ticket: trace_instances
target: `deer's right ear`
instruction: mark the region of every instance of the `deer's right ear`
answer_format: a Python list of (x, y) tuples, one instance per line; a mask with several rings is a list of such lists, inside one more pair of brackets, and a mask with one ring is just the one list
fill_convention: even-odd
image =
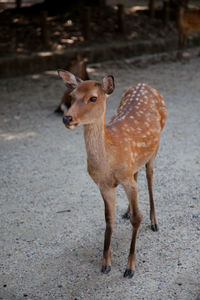
[(73, 90), (74, 89), (82, 82), (82, 80), (71, 73), (67, 71), (60, 69), (59, 71), (58, 69), (58, 74), (63, 80), (65, 84), (68, 88)]

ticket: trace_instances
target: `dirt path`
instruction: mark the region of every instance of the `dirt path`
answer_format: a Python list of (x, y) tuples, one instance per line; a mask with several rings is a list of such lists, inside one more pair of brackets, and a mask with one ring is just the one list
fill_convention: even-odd
[(168, 110), (167, 124), (162, 136), (161, 145), (155, 168), (155, 198), (160, 230), (157, 234), (150, 230), (148, 194), (143, 169), (139, 176), (139, 204), (144, 217), (138, 234), (137, 247), (137, 260), (135, 277), (131, 280), (123, 279), (123, 272), (126, 264), (131, 235), (130, 222), (122, 220), (121, 216), (126, 209), (127, 201), (121, 188), (117, 188), (117, 215), (112, 244), (112, 272), (107, 276), (100, 273), (104, 231), (105, 226), (104, 219), (103, 203), (97, 188), (86, 173), (86, 157), (81, 126), (72, 131), (66, 131), (60, 118), (52, 114), (64, 89), (61, 81), (53, 74), (42, 74), (4, 80), (0, 81), (1, 98), (0, 139), (0, 177), (1, 181), (0, 204), (0, 232), (1, 248), (0, 299), (40, 299), (44, 300), (67, 299), (108, 299), (117, 300), (124, 299), (167, 300), (171, 299), (190, 300), (196, 299), (200, 293), (200, 207), (199, 189), (200, 177), (200, 117), (200, 58), (194, 58), (188, 63), (162, 63), (142, 69), (131, 67), (123, 63), (103, 65), (96, 69), (90, 68), (91, 77), (100, 79), (107, 73), (115, 74), (116, 90), (108, 100), (108, 117), (112, 115), (116, 109), (123, 91), (130, 86), (139, 82), (145, 82), (159, 89), (165, 97)]

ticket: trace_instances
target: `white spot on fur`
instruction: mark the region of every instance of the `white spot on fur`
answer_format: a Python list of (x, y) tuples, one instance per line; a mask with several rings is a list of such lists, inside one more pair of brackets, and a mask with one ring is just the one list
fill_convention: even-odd
[(131, 153), (131, 160), (134, 161), (134, 156), (132, 152)]
[(139, 147), (139, 149), (142, 145), (142, 143), (137, 143), (137, 147)]

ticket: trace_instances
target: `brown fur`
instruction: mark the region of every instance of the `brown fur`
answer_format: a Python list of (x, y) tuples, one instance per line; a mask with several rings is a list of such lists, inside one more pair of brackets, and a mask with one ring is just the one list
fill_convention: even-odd
[(188, 35), (195, 33), (200, 33), (200, 9), (187, 12), (184, 11), (184, 7), (182, 4), (179, 8), (179, 47), (183, 49), (186, 43)]
[[(65, 117), (71, 117), (72, 121), (66, 125), (70, 129), (80, 124), (84, 125), (84, 135), (87, 154), (88, 170), (91, 177), (98, 186), (105, 204), (105, 215), (106, 225), (104, 247), (102, 266), (102, 272), (109, 273), (111, 266), (111, 257), (110, 244), (115, 218), (115, 189), (120, 183), (125, 190), (129, 203), (128, 212), (130, 212), (130, 220), (133, 228), (132, 239), (127, 267), (124, 276), (132, 278), (135, 268), (135, 249), (137, 232), (142, 220), (142, 215), (138, 207), (137, 190), (137, 176), (138, 172), (143, 165), (146, 165), (146, 171), (150, 201), (150, 216), (152, 228), (155, 232), (157, 229), (157, 220), (154, 206), (153, 195), (153, 165), (159, 146), (161, 132), (165, 124), (166, 118), (166, 108), (163, 98), (159, 92), (150, 86), (143, 84), (139, 84), (127, 90), (122, 99), (116, 114), (106, 126), (105, 123), (106, 99), (108, 98), (107, 91), (113, 89), (114, 84), (108, 87), (111, 83), (111, 78), (106, 77), (102, 83), (98, 85), (96, 81), (88, 81), (82, 82), (72, 91), (71, 95), (73, 102)], [(71, 75), (67, 74), (61, 77), (68, 82)], [(89, 101), (93, 96), (97, 97), (97, 101), (93, 103)]]

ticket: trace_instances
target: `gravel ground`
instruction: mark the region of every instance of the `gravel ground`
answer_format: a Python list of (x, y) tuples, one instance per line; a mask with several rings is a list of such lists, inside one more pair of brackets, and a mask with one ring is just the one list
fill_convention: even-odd
[(60, 299), (125, 299), (166, 300), (170, 299), (191, 300), (197, 299), (200, 294), (200, 210), (199, 206), (200, 160), (200, 117), (200, 58), (195, 56), (186, 64), (171, 62), (147, 66), (140, 69), (122, 62), (98, 65), (90, 70), (91, 77), (100, 79), (107, 73), (115, 74), (116, 88), (114, 93), (108, 100), (108, 118), (115, 112), (123, 92), (126, 88), (139, 82), (145, 82), (159, 89), (165, 97), (168, 110), (168, 120), (162, 136), (160, 149), (155, 166), (155, 199), (160, 231), (155, 234), (150, 229), (148, 194), (143, 168), (139, 176), (139, 204), (144, 217), (138, 234), (136, 272), (134, 278), (130, 280), (122, 278), (125, 267), (131, 239), (131, 224), (121, 218), (127, 206), (127, 200), (121, 187), (117, 188), (117, 217), (112, 242), (112, 270), (107, 276), (100, 273), (105, 224), (103, 202), (97, 188), (88, 175), (86, 169), (86, 157), (82, 128), (78, 127), (73, 131), (66, 130), (60, 118), (52, 113), (64, 90), (63, 84), (53, 72), (4, 80), (0, 80), (1, 99), (0, 164), (1, 193), (0, 210), (1, 267), (0, 280), (0, 299), (45, 299), (49, 300)]

